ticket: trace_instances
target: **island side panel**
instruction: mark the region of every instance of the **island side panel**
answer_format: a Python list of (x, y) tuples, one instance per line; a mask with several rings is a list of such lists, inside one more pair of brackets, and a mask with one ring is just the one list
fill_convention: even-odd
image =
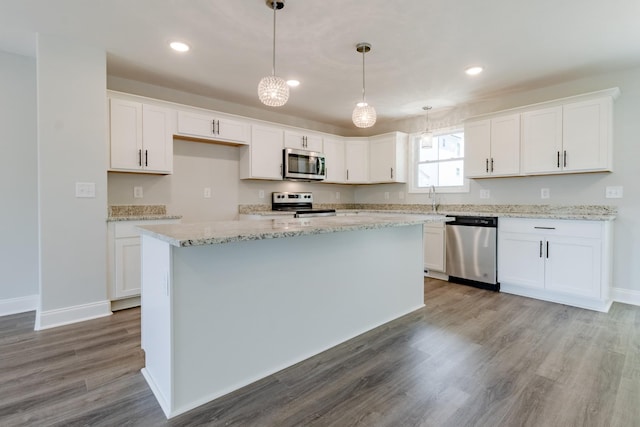
[(174, 416), (307, 358), (364, 332), (424, 306), (422, 225), (406, 226), (194, 247), (173, 248), (174, 404)]
[(142, 371), (144, 376), (166, 415), (170, 416), (172, 404), (172, 361), (171, 288), (170, 284), (171, 272), (171, 246), (167, 243), (150, 236), (143, 234), (141, 242), (142, 248), (141, 328), (141, 341), (142, 347), (145, 352), (145, 367)]

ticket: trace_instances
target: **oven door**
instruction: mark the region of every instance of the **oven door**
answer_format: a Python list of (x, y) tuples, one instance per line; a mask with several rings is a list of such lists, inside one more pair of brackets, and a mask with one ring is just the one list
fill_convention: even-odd
[(283, 150), (283, 163), (284, 167), (283, 174), (284, 179), (295, 180), (324, 180), (326, 176), (325, 156), (321, 153), (287, 148)]

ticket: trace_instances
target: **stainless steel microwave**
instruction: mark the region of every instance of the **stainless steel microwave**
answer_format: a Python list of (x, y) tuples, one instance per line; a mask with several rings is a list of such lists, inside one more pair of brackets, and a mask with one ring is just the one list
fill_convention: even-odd
[(325, 158), (322, 153), (286, 148), (283, 151), (283, 178), (290, 180), (324, 180), (326, 177), (326, 171)]

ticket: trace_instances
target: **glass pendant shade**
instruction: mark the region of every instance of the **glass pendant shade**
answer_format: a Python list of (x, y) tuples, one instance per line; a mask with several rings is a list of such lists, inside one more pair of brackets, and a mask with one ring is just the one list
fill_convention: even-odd
[(284, 79), (274, 75), (268, 76), (261, 79), (258, 85), (258, 95), (261, 102), (265, 105), (275, 107), (284, 105), (288, 101), (289, 95), (289, 87)]
[(352, 120), (356, 127), (363, 128), (367, 128), (373, 126), (375, 123), (377, 118), (375, 109), (371, 106), (364, 102), (359, 102), (354, 109), (352, 115)]
[(428, 131), (425, 131), (421, 133), (420, 138), (420, 147), (423, 148), (432, 148), (433, 146), (433, 136), (432, 132)]

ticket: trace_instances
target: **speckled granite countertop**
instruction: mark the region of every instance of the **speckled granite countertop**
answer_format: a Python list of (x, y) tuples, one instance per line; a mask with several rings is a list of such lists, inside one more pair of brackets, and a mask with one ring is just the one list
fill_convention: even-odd
[[(556, 219), (587, 220), (612, 220), (616, 218), (617, 208), (613, 206), (596, 205), (498, 205), (451, 204), (449, 205), (439, 205), (435, 213), (441, 215), (463, 215), (486, 216), (525, 218)], [(387, 213), (420, 214), (432, 214), (431, 205), (415, 204), (314, 204), (314, 208), (325, 209), (336, 209), (338, 213), (382, 212)], [(284, 215), (284, 212), (271, 211), (271, 205), (239, 205), (239, 214), (247, 214), (268, 216), (269, 215)]]
[(120, 221), (154, 220), (175, 219), (181, 219), (182, 215), (168, 215), (166, 212), (166, 205), (113, 205), (109, 206), (108, 213), (107, 222)]
[(431, 222), (441, 222), (447, 219), (442, 215), (423, 215), (392, 214), (381, 216), (368, 216), (364, 215), (348, 216), (321, 217), (298, 219), (277, 219), (258, 221), (253, 220), (239, 221), (218, 221), (197, 223), (153, 225), (139, 227), (143, 234), (150, 235), (178, 247), (195, 246), (257, 240), (291, 237), (349, 231), (386, 228), (420, 224)]

